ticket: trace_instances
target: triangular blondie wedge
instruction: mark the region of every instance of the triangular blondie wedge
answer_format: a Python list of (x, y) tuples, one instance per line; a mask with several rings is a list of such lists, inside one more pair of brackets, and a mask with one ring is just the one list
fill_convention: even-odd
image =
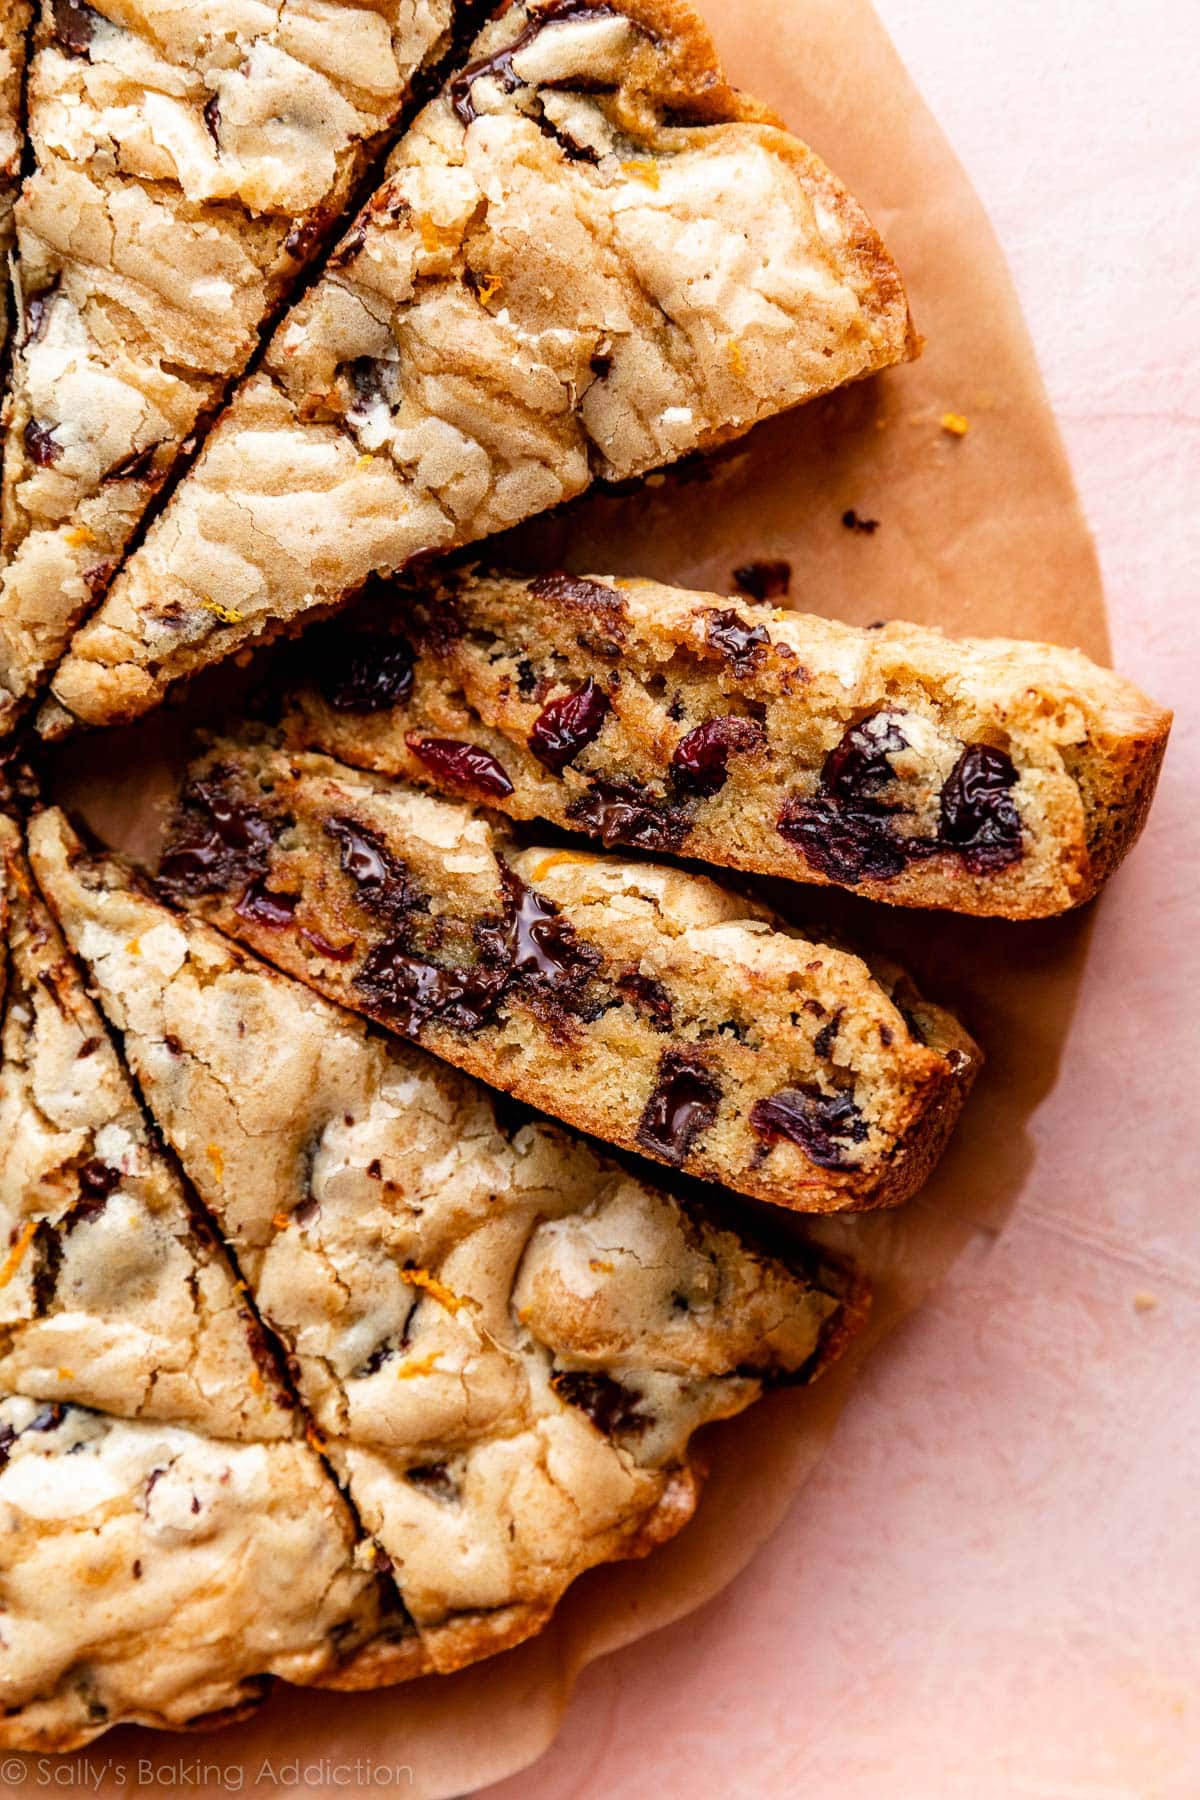
[(413, 74), (447, 44), (453, 0), (217, 0), (193, 6), (162, 0), (43, 0), (29, 76), (29, 129), (35, 164), (16, 205), (18, 317), (4, 458), (3, 545), (8, 564), (0, 584), (0, 731), (59, 658), (76, 624), (95, 605), (151, 500), (253, 352), (306, 266), (330, 236), (408, 95)]
[(393, 153), (387, 178), (334, 253), (328, 272), (278, 327), (260, 372), (247, 381), (94, 620), (78, 634), (52, 686), (59, 705), (89, 724), (127, 719), (152, 707), (172, 682), (341, 604), (373, 574), (493, 533), (578, 495), (595, 479), (627, 479), (742, 434), (758, 420), (908, 357), (915, 346), (900, 276), (862, 210), (814, 154), (726, 84), (705, 27), (681, 0), (532, 0), (510, 6), (477, 40), (469, 63), (427, 107)]
[(488, 787), (489, 804), (518, 819), (541, 818), (612, 845), (668, 850), (758, 874), (846, 886), (875, 900), (1011, 918), (1045, 917), (1090, 899), (1133, 846), (1149, 811), (1172, 717), (1124, 679), (1069, 648), (1003, 639), (955, 639), (899, 620), (864, 629), (738, 597), (684, 591), (651, 581), (549, 574), (534, 577), (457, 574), (373, 601), (363, 613), (313, 635), (303, 654), (313, 682), (296, 695), (288, 728), (292, 742), (453, 794), (462, 790), (430, 745), (447, 740), (488, 755), (501, 775)]
[(0, 15), (0, 298), (0, 353), (5, 346), (8, 324), (8, 258), (13, 240), (13, 208), (19, 183), (24, 140), (23, 127), (24, 66), (32, 8), (31, 0), (6, 0)]
[(323, 1460), (305, 1440), (303, 1418), (219, 1242), (145, 1124), (136, 1095), (53, 920), (32, 885), (15, 824), (0, 816), (0, 849), (9, 919), (8, 983), (0, 1087), (0, 1747), (61, 1750), (78, 1746), (120, 1721), (178, 1728), (249, 1710), (276, 1677), (351, 1686), (399, 1656), (408, 1625)]
[(248, 956), (202, 922), (176, 913), (139, 887), (117, 861), (88, 855), (55, 812), (33, 824), (34, 865), (69, 938), (85, 957), (102, 1006), (119, 1029), (146, 1101), (232, 1244), (265, 1316), (286, 1343), (296, 1380), (365, 1524), (391, 1559), (398, 1588), (419, 1630), (425, 1668), (453, 1669), (536, 1631), (575, 1575), (601, 1561), (644, 1553), (690, 1517), (698, 1488), (688, 1440), (701, 1424), (739, 1412), (771, 1381), (809, 1379), (829, 1362), (857, 1325), (863, 1299), (856, 1280), (800, 1250), (784, 1261), (600, 1159), (590, 1148), (537, 1121), (500, 1128), (487, 1092)]
[[(255, 728), (216, 743), (191, 766), (158, 872), (163, 888), (316, 989), (419, 1041), (449, 1062), (607, 1141), (787, 1208), (816, 1212), (895, 1205), (916, 1191), (941, 1153), (981, 1062), (977, 1047), (950, 1014), (924, 1000), (897, 968), (800, 935), (762, 905), (702, 877), (663, 864), (521, 841), (499, 815), (277, 744), (273, 733)], [(499, 775), (489, 756), (434, 738), (424, 747), (476, 794), (486, 797)]]
[(150, 1135), (135, 1091), (45, 903), (34, 889), (15, 823), (0, 815), (0, 864), (5, 865), (9, 915), (8, 992), (4, 1014), (0, 1079), (0, 1389), (50, 1402), (64, 1399), (121, 1416), (196, 1426), (223, 1438), (268, 1439), (294, 1435), (293, 1404), (279, 1382), (272, 1351), (207, 1220), (189, 1200), (174, 1165)]

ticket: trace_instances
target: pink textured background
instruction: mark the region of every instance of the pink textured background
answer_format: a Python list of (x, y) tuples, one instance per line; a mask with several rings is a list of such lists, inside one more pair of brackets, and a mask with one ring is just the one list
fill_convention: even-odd
[[(733, 1587), (698, 1614), (584, 1671), (556, 1747), (532, 1770), (488, 1791), (489, 1800), (608, 1800), (645, 1795), (868, 1800), (1193, 1800), (1200, 1791), (1200, 1107), (1197, 1027), (1200, 745), (1193, 691), (1200, 680), (1200, 267), (1200, 15), (1193, 0), (877, 0), (878, 11), (983, 197), (1009, 256), (1104, 564), (1116, 663), (1180, 715), (1148, 835), (1100, 907), (1083, 990), (1055, 1087), (1032, 1120), (1036, 1160), (1000, 1236), (981, 1232), (935, 1297), (871, 1362), (821, 1469), (774, 1540)], [(737, 32), (721, 38), (733, 80), (740, 74)]]

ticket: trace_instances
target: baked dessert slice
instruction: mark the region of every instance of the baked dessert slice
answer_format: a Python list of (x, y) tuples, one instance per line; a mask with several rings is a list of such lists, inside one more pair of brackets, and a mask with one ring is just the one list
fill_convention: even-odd
[[(698, 876), (662, 865), (520, 843), (501, 818), (323, 758), (278, 748), (265, 732), (214, 744), (190, 770), (158, 873), (163, 888), (323, 993), (422, 1043), (442, 1058), (605, 1140), (778, 1205), (813, 1212), (895, 1205), (916, 1190), (941, 1152), (978, 1068), (978, 1049), (950, 1014), (925, 1002), (898, 971), (798, 935), (761, 905)], [(490, 757), (432, 738), (425, 745), (471, 794), (486, 799), (501, 779)]]
[(3, 491), (3, 542), (9, 565), (0, 584), (0, 730), (56, 663), (74, 628), (97, 601), (151, 501), (250, 357), (306, 267), (332, 234), (409, 94), (413, 74), (447, 44), (453, 0), (218, 0), (190, 7), (171, 0), (42, 0), (29, 81), (29, 127), (34, 163), (17, 205), (19, 329), (14, 347)]
[(420, 1642), (409, 1673), (456, 1667), (524, 1638), (543, 1623), (569, 1581), (594, 1563), (643, 1553), (682, 1526), (694, 1507), (698, 1479), (688, 1441), (699, 1425), (741, 1411), (769, 1381), (810, 1379), (841, 1349), (860, 1319), (864, 1296), (856, 1280), (799, 1250), (787, 1262), (758, 1250), (720, 1223), (653, 1190), (552, 1127), (532, 1120), (501, 1129), (485, 1090), (323, 1000), (140, 889), (116, 861), (89, 855), (51, 812), (33, 825), (34, 865), (71, 941), (84, 954), (102, 1006), (119, 1029), (148, 1105), (231, 1242), (262, 1309), (286, 1345), (296, 1381), (365, 1524), (386, 1552)]
[(68, 1401), (119, 1416), (199, 1427), (222, 1438), (268, 1439), (294, 1435), (294, 1403), (280, 1382), (273, 1353), (208, 1223), (188, 1198), (173, 1164), (150, 1136), (134, 1090), (60, 934), (31, 880), (15, 823), (0, 815), (0, 860), (9, 912), (8, 991), (0, 1049), (0, 1391), (48, 1402)]
[(386, 594), (353, 619), (314, 636), (303, 655), (313, 677), (295, 698), (290, 737), (353, 764), (456, 793), (450, 765), (424, 745), (449, 738), (491, 757), (504, 776), (489, 789), (488, 802), (516, 819), (544, 819), (612, 844), (665, 849), (755, 873), (845, 886), (876, 900), (1024, 920), (1054, 914), (1091, 898), (1136, 841), (1152, 799), (1172, 716), (1118, 676), (1068, 648), (1010, 640), (956, 639), (901, 621), (863, 629), (777, 607), (632, 580), (549, 574), (535, 578), (469, 573)]
[(305, 1420), (281, 1375), (281, 1364), (210, 1226), (145, 1123), (131, 1084), (28, 870), (15, 823), (0, 816), (1, 910), (9, 914), (7, 1003), (0, 1049), (0, 1608), (0, 1748), (74, 1749), (120, 1721), (179, 1727), (242, 1714), (264, 1697), (272, 1677), (351, 1686), (410, 1658), (410, 1628), (387, 1577), (318, 1453), (304, 1440)]
[(275, 1676), (306, 1684), (336, 1676), (346, 1655), (379, 1627), (379, 1579), (357, 1554), (354, 1521), (319, 1458), (304, 1441), (229, 1441), (190, 1427), (113, 1416), (4, 1389), (0, 1394), (0, 1608), (4, 1618), (0, 1657), (0, 1749), (55, 1752), (78, 1748), (115, 1724), (129, 1722), (166, 1728), (209, 1727), (254, 1710)]
[(6, 0), (0, 19), (0, 284), (5, 302), (0, 307), (0, 353), (4, 349), (8, 327), (8, 289), (7, 262), (13, 239), (13, 207), (19, 184), (24, 141), (23, 104), (25, 56), (32, 11), (31, 0)]
[(594, 478), (625, 479), (737, 436), (765, 417), (910, 356), (915, 345), (899, 275), (867, 218), (816, 156), (726, 84), (704, 26), (682, 0), (513, 4), (476, 40), (471, 57), (398, 144), (384, 181), (335, 252), (327, 273), (276, 330), (261, 369), (242, 388), (94, 620), (79, 632), (52, 685), (61, 708), (92, 725), (130, 718), (151, 708), (172, 682), (342, 604), (374, 572), (402, 569), (418, 556), (471, 542), (580, 494)]

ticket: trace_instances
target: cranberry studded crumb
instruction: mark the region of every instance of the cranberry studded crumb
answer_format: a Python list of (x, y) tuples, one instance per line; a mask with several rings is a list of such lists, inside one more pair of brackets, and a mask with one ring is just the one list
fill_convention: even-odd
[(320, 693), (333, 710), (353, 714), (373, 714), (407, 702), (412, 691), (414, 679), (414, 655), (411, 647), (403, 637), (366, 633), (340, 634), (320, 642), (321, 661), (317, 676)]
[(530, 751), (552, 773), (559, 775), (599, 733), (610, 708), (608, 698), (593, 678), (589, 677), (581, 687), (548, 703), (542, 710), (530, 731), (528, 742)]
[(442, 738), (425, 737), (417, 733), (406, 734), (406, 744), (416, 757), (435, 774), (456, 786), (475, 790), (495, 798), (504, 798), (513, 793), (513, 784), (499, 761), (487, 751), (462, 741)]
[(640, 1409), (640, 1399), (612, 1377), (598, 1371), (582, 1370), (562, 1370), (551, 1375), (551, 1386), (560, 1399), (584, 1412), (605, 1436), (635, 1435), (646, 1430), (651, 1421)]
[(588, 791), (571, 802), (566, 813), (568, 819), (602, 841), (605, 847), (623, 844), (647, 850), (677, 850), (691, 828), (685, 813), (634, 780), (606, 781), (597, 779), (590, 783)]
[(736, 716), (720, 716), (698, 725), (682, 739), (672, 756), (671, 767), (672, 782), (678, 794), (713, 797), (723, 786), (728, 776), (728, 760), (731, 753), (762, 749), (766, 742), (765, 731), (757, 721)]
[(758, 667), (771, 640), (766, 628), (760, 624), (751, 625), (734, 608), (719, 611), (710, 609), (706, 613), (706, 641), (711, 647), (720, 651), (739, 676), (745, 676)]
[(783, 1088), (769, 1099), (757, 1101), (750, 1112), (750, 1126), (769, 1144), (784, 1139), (796, 1144), (814, 1165), (828, 1169), (853, 1169), (859, 1166), (846, 1155), (845, 1144), (863, 1142), (868, 1134), (867, 1125), (852, 1096), (845, 1093), (825, 1094), (816, 1088), (792, 1088)]

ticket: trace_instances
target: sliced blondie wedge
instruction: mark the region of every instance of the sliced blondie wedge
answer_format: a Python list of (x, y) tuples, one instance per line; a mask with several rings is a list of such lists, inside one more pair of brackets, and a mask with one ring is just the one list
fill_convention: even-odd
[(16, 206), (18, 310), (3, 483), (3, 544), (8, 564), (0, 584), (0, 731), (57, 661), (76, 625), (97, 602), (152, 499), (249, 358), (303, 271), (332, 234), (409, 93), (412, 75), (446, 45), (454, 0), (217, 0), (191, 6), (168, 0), (42, 0), (29, 79), (29, 129), (35, 163)]
[[(279, 748), (269, 734), (247, 731), (240, 740), (220, 740), (191, 769), (158, 874), (164, 888), (320, 991), (419, 1041), (448, 1061), (608, 1141), (784, 1207), (814, 1212), (894, 1205), (914, 1193), (943, 1149), (980, 1063), (976, 1045), (948, 1013), (924, 1001), (900, 972), (792, 931), (767, 909), (698, 875), (608, 855), (523, 844), (498, 816), (312, 755)], [(430, 738), (447, 774), (484, 798), (501, 778), (489, 755)]]
[(272, 1678), (350, 1685), (407, 1653), (408, 1621), (322, 1459), (304, 1439), (304, 1421), (263, 1331), (214, 1234), (146, 1126), (134, 1090), (56, 927), (31, 882), (15, 825), (0, 817), (10, 937), (0, 1096), (0, 1748), (74, 1749), (120, 1721), (177, 1728), (241, 1714), (263, 1698)]
[(460, 791), (446, 760), (427, 746), (448, 739), (489, 756), (501, 773), (488, 790), (489, 803), (518, 819), (541, 818), (612, 844), (668, 850), (752, 872), (849, 887), (875, 900), (1019, 919), (1052, 915), (1091, 898), (1134, 844), (1150, 807), (1172, 717), (1121, 677), (1067, 648), (1002, 639), (957, 639), (899, 621), (866, 630), (774, 607), (640, 581), (551, 574), (532, 579), (474, 574), (389, 593), (349, 620), (315, 633), (304, 654), (313, 679), (295, 698), (291, 741), (446, 792)]
[(278, 327), (260, 372), (247, 381), (94, 620), (79, 633), (52, 686), (61, 708), (90, 724), (127, 719), (152, 707), (172, 682), (344, 603), (374, 572), (399, 570), (422, 554), (471, 542), (579, 495), (595, 479), (629, 478), (746, 432), (756, 421), (910, 356), (915, 346), (901, 279), (862, 210), (814, 154), (726, 84), (704, 26), (681, 0), (553, 0), (511, 6), (479, 36), (470, 62), (423, 112), (392, 155), (387, 178), (333, 254), (329, 271)]
[(52, 812), (33, 825), (34, 863), (69, 937), (85, 957), (103, 1008), (119, 1028), (146, 1101), (233, 1246), (261, 1308), (287, 1347), (295, 1379), (364, 1523), (385, 1551), (420, 1641), (409, 1672), (457, 1667), (524, 1638), (543, 1624), (568, 1583), (592, 1564), (645, 1552), (683, 1526), (695, 1506), (698, 1479), (688, 1442), (699, 1425), (740, 1412), (768, 1383), (811, 1379), (838, 1353), (860, 1321), (864, 1296), (855, 1278), (799, 1251), (788, 1262), (760, 1251), (723, 1225), (656, 1192), (546, 1124), (526, 1121), (501, 1130), (487, 1091), (328, 1003), (140, 889), (119, 863), (87, 854)]

